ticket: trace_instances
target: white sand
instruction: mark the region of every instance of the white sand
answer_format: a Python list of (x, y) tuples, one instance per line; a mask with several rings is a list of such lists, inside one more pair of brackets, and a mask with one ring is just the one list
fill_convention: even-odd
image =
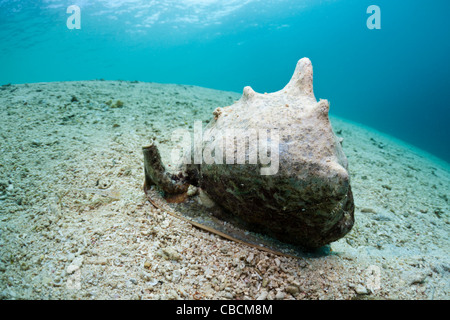
[[(449, 220), (450, 170), (447, 164), (433, 160), (431, 156), (372, 130), (334, 118), (332, 122), (336, 133), (344, 138), (344, 149), (348, 158), (356, 207), (354, 228), (347, 236), (331, 245), (333, 254), (319, 258), (297, 259), (275, 256), (209, 234), (153, 208), (147, 201), (142, 190), (143, 164), (141, 149), (153, 137), (157, 138), (166, 160), (171, 149), (170, 135), (175, 128), (193, 126), (195, 120), (210, 120), (214, 108), (226, 106), (239, 98), (239, 94), (189, 86), (103, 81), (87, 81), (0, 86), (0, 299), (329, 299), (450, 299)], [(109, 102), (124, 101), (122, 108), (113, 108), (104, 103)], [(375, 270), (371, 276), (367, 270)]]

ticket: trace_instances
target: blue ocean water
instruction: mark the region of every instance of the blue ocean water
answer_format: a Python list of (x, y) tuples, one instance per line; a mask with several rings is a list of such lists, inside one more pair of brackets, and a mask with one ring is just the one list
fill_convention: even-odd
[[(450, 1), (386, 0), (305, 0), (301, 1), (273, 0), (129, 0), (38, 0), (32, 1), (0, 0), (0, 84), (101, 79), (116, 80), (131, 80), (198, 85), (211, 88), (241, 92), (244, 86), (251, 85), (258, 92), (270, 92), (280, 90), (289, 80), (298, 59), (305, 56), (311, 58), (314, 68), (316, 98), (330, 99), (332, 114), (364, 124), (401, 139), (450, 162), (449, 127), (450, 28), (447, 17), (450, 10)], [(81, 29), (69, 29), (66, 23), (71, 14), (66, 11), (71, 4), (80, 7)], [(380, 7), (380, 29), (368, 29), (366, 21), (372, 15), (366, 11), (371, 4)]]

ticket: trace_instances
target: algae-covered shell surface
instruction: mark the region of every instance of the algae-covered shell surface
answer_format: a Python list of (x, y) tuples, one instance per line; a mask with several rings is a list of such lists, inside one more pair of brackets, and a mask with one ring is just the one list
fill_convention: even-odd
[[(232, 220), (250, 229), (267, 234), (285, 242), (310, 248), (320, 247), (344, 236), (352, 228), (354, 220), (354, 206), (347, 168), (347, 160), (343, 152), (340, 139), (334, 134), (328, 117), (329, 105), (327, 100), (316, 101), (313, 91), (313, 72), (310, 60), (304, 57), (298, 63), (293, 76), (289, 83), (280, 91), (268, 94), (255, 93), (250, 87), (245, 87), (242, 98), (232, 105), (214, 110), (214, 118), (205, 129), (204, 135), (213, 139), (205, 138), (202, 145), (197, 145), (194, 154), (212, 150), (223, 150), (222, 163), (196, 164), (186, 166), (188, 175), (219, 205), (225, 209)], [(271, 164), (261, 164), (261, 152), (266, 150), (270, 153)], [(238, 162), (239, 140), (245, 148), (245, 156)], [(260, 146), (264, 143), (271, 148), (261, 150)], [(235, 154), (231, 161), (226, 156)], [(246, 134), (240, 137), (236, 132)], [(230, 135), (236, 143), (230, 142)], [(253, 156), (258, 155), (256, 163)], [(258, 143), (254, 143), (257, 136)]]

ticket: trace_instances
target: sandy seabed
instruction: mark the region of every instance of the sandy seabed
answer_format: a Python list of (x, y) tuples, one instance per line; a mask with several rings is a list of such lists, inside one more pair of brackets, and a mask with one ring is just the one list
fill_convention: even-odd
[(224, 239), (196, 228), (153, 207), (143, 193), (143, 160), (141, 148), (154, 138), (158, 141), (164, 158), (168, 159), (172, 147), (171, 134), (175, 128), (192, 128), (196, 120), (210, 121), (214, 108), (229, 105), (240, 98), (240, 94), (190, 86), (118, 81), (82, 81), (0, 86), (0, 299), (450, 299), (449, 220), (450, 170), (447, 164), (423, 152), (380, 133), (340, 119), (332, 118), (333, 130), (344, 139), (343, 146), (348, 159), (355, 202), (355, 225), (347, 236), (331, 244), (332, 253), (322, 256), (296, 259), (272, 254)]

